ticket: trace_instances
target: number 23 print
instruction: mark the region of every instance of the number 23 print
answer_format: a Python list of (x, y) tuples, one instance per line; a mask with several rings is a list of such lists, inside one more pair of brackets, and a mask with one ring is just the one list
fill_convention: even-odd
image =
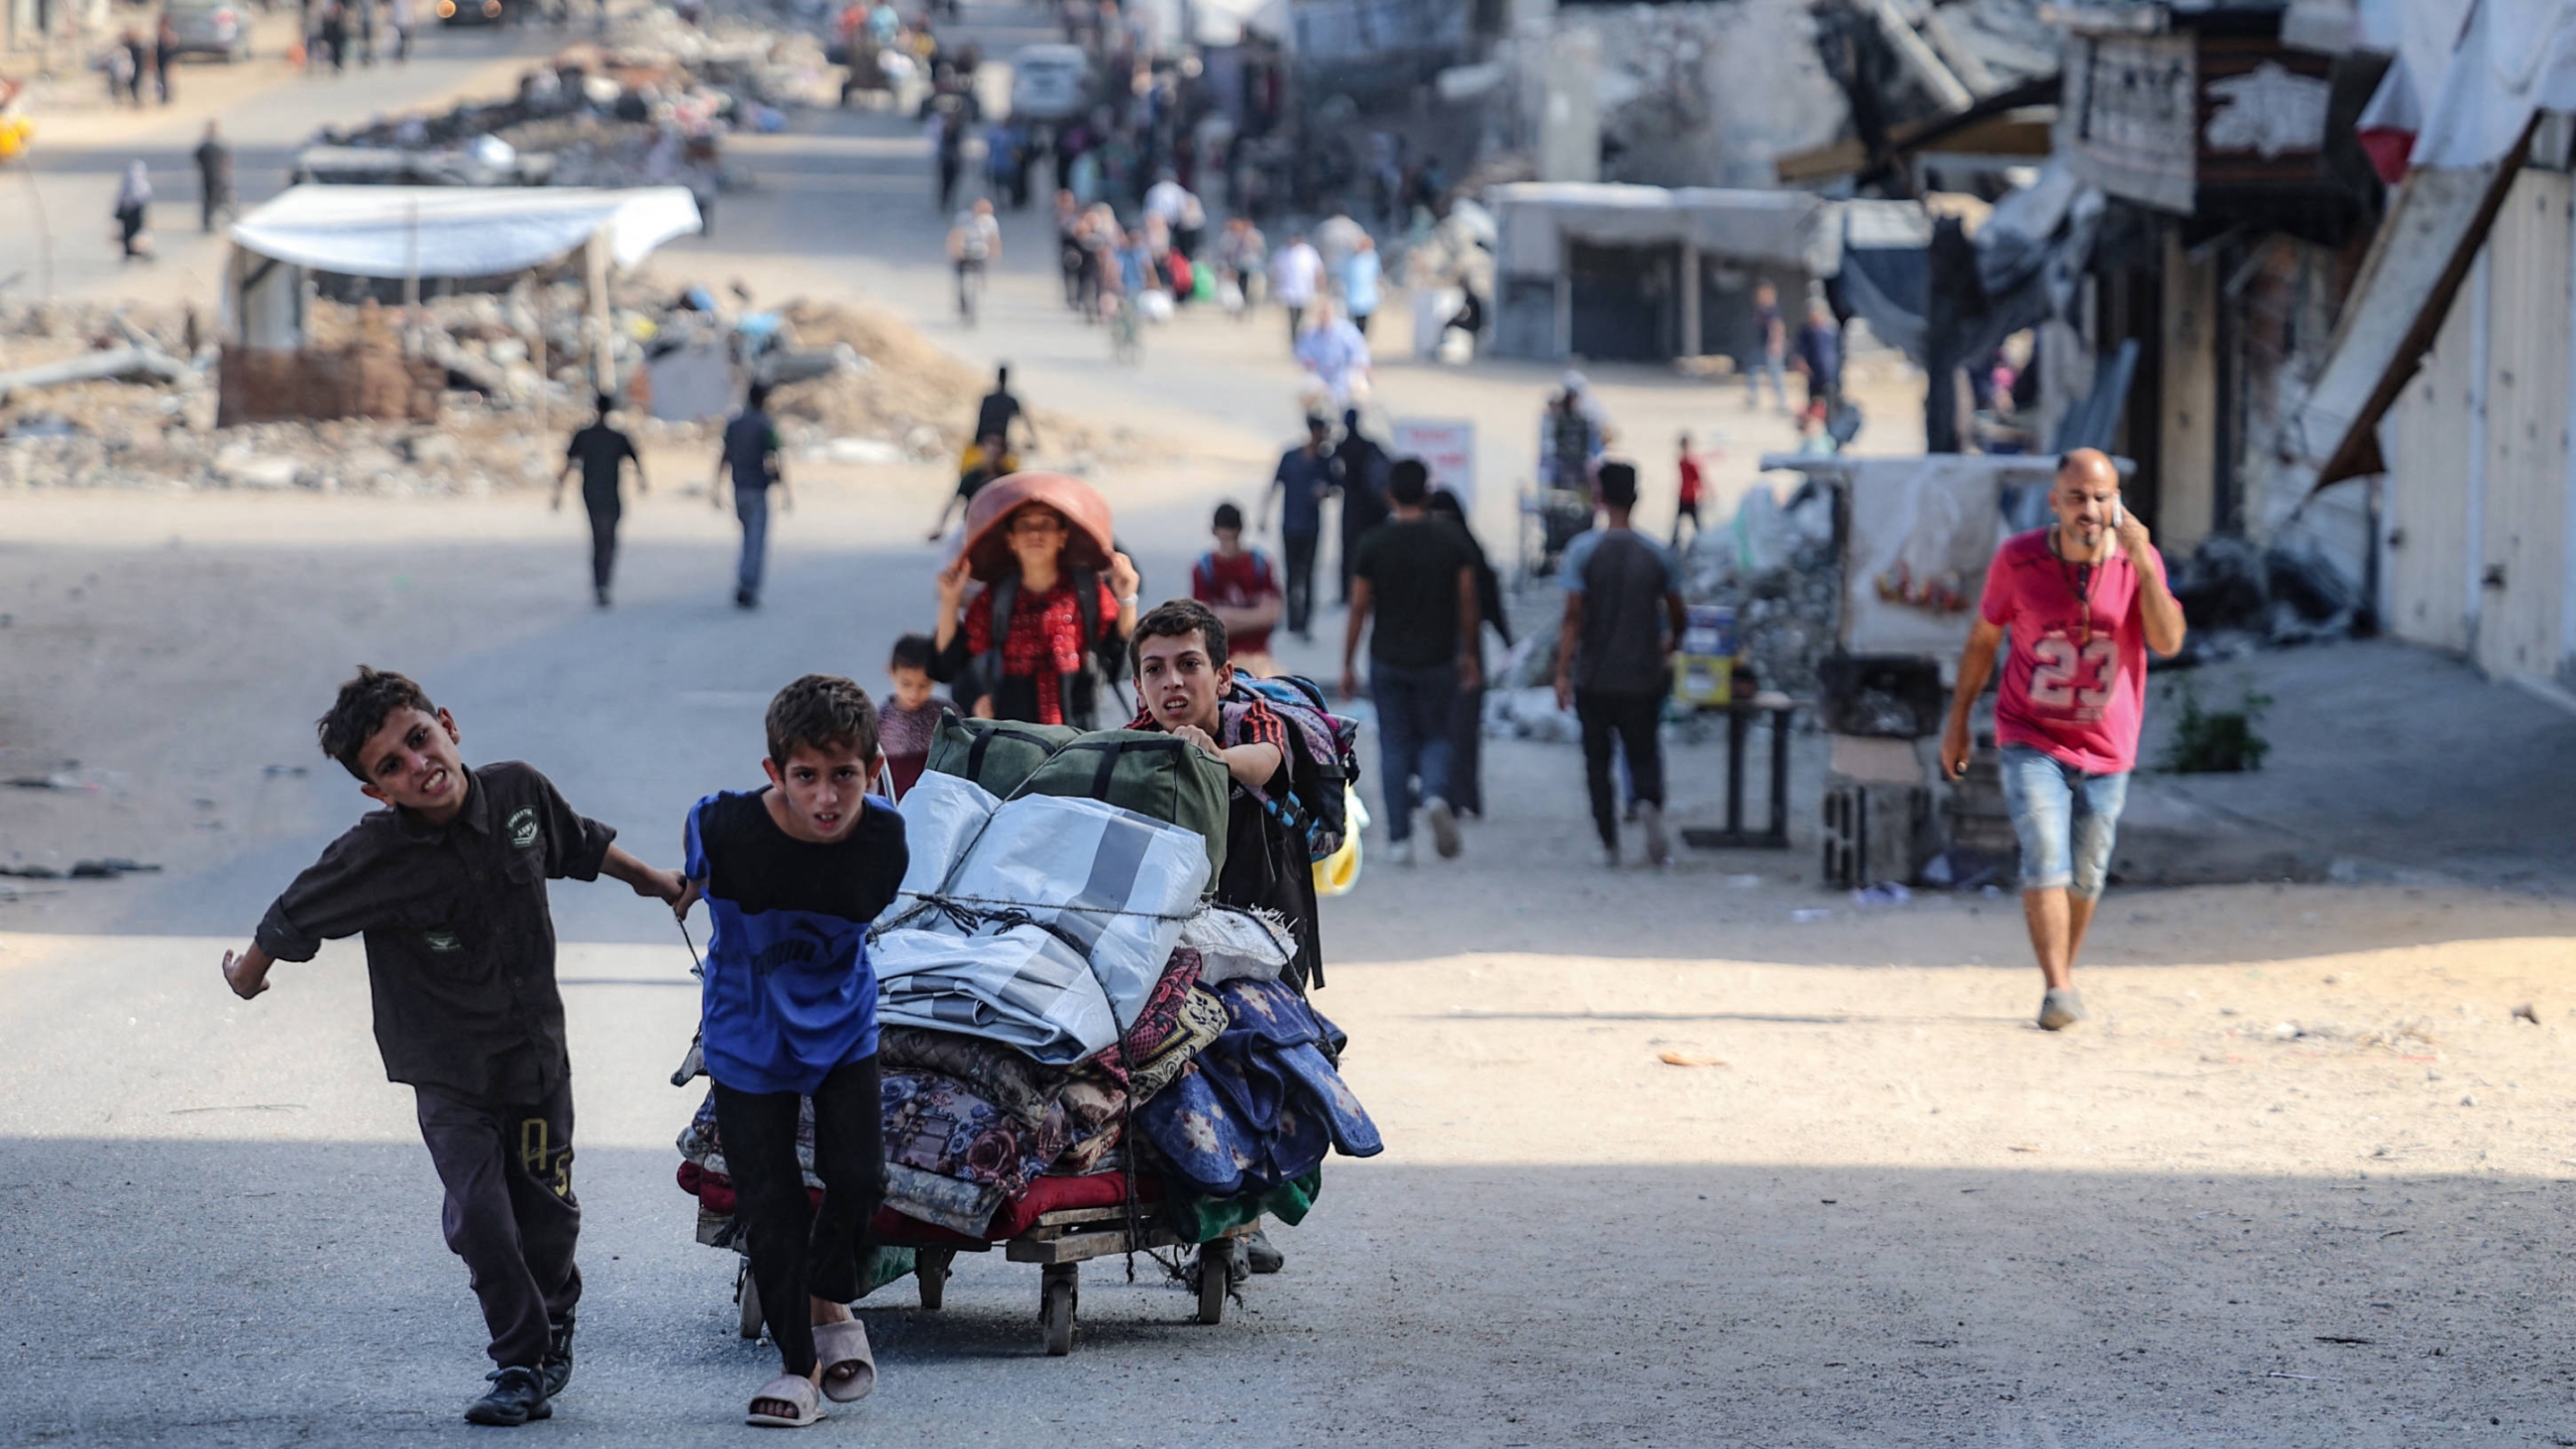
[(2059, 634), (2036, 640), (2033, 649), (2034, 663), (2029, 694), (2033, 706), (2082, 718), (2098, 718), (2113, 696), (2120, 668), (2114, 639), (2097, 636), (2081, 646)]

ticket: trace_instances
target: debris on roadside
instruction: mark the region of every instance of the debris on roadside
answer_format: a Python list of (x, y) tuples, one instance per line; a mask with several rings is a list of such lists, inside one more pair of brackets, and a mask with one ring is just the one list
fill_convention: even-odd
[(1732, 606), (1742, 656), (1763, 688), (1806, 700), (1818, 696), (1818, 664), (1836, 651), (1842, 579), (1841, 563), (1833, 537), (1833, 504), (1830, 489), (1803, 485), (1784, 506), (1767, 486), (1748, 491), (1732, 518), (1699, 532), (1681, 558), (1684, 597), (1687, 603)]
[[(577, 280), (556, 278), (505, 293), (469, 292), (424, 300), (405, 348), (401, 308), (323, 298), (309, 304), (304, 351), (279, 354), (298, 374), (276, 384), (312, 410), (356, 414), (319, 420), (234, 408), (242, 421), (218, 428), (217, 388), (144, 381), (97, 376), (0, 396), (0, 487), (352, 492), (397, 497), (475, 496), (546, 485), (555, 476), (561, 435), (587, 416), (593, 390)], [(646, 271), (612, 288), (613, 358), (633, 431), (643, 446), (709, 446), (750, 379), (774, 381), (771, 409), (789, 446), (808, 463), (873, 466), (953, 458), (966, 443), (973, 402), (989, 381), (894, 316), (841, 302), (791, 300), (776, 308), (751, 308), (735, 283), (722, 304), (708, 286), (672, 283)], [(127, 350), (186, 357), (198, 326), (184, 310), (40, 304), (0, 310), (0, 376)], [(1134, 459), (1143, 446), (1131, 432), (1038, 411), (1050, 458), (1078, 468), (1093, 458)], [(692, 398), (682, 394), (677, 361), (700, 363)]]

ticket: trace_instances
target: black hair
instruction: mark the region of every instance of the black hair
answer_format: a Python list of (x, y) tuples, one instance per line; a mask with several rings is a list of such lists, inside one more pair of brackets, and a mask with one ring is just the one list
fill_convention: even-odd
[(1244, 518), (1239, 506), (1229, 501), (1219, 504), (1213, 513), (1212, 529), (1240, 531), (1244, 528)]
[(1309, 414), (1306, 419), (1306, 426), (1310, 433), (1318, 431), (1329, 432), (1332, 426), (1328, 418), (1320, 414)]
[(770, 394), (770, 386), (766, 383), (754, 382), (748, 390), (746, 404), (746, 411), (757, 411), (764, 408)]
[(783, 767), (799, 744), (818, 750), (840, 747), (852, 748), (864, 759), (874, 759), (878, 753), (878, 712), (863, 688), (847, 678), (810, 673), (785, 686), (770, 702), (765, 721), (769, 759)]
[(997, 364), (996, 381), (997, 387), (1006, 387), (1010, 376), (1010, 367), (1008, 363)]
[(1429, 495), (1427, 466), (1415, 458), (1405, 458), (1396, 461), (1389, 469), (1387, 489), (1390, 501), (1408, 507), (1421, 506)]
[(1194, 600), (1176, 599), (1159, 604), (1139, 618), (1130, 640), (1131, 670), (1141, 665), (1141, 649), (1145, 640), (1152, 637), (1182, 638), (1194, 633), (1199, 635), (1212, 665), (1223, 666), (1228, 662), (1228, 635), (1224, 624), (1207, 606)]
[(1621, 509), (1633, 508), (1638, 498), (1637, 474), (1633, 465), (1619, 461), (1605, 461), (1599, 467), (1597, 474), (1597, 486), (1603, 502), (1609, 507)]
[(912, 668), (928, 672), (935, 652), (934, 642), (929, 636), (917, 633), (909, 633), (898, 638), (892, 648), (889, 669)]
[(612, 394), (602, 390), (596, 396), (596, 410), (603, 418), (615, 409), (616, 400)]
[(393, 715), (412, 708), (435, 715), (436, 707), (419, 684), (398, 672), (382, 671), (360, 664), (357, 675), (342, 684), (330, 709), (315, 722), (320, 750), (338, 762), (362, 783), (374, 783), (359, 754), (368, 740)]
[(1429, 513), (1449, 518), (1463, 523), (1465, 519), (1463, 504), (1454, 492), (1445, 487), (1430, 491), (1424, 506)]

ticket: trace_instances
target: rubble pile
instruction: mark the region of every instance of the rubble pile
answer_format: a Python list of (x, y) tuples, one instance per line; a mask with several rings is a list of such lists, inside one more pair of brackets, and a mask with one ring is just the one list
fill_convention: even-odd
[[(424, 300), (416, 346), (445, 384), (415, 420), (259, 421), (216, 427), (216, 352), (184, 309), (45, 305), (0, 310), (0, 376), (74, 359), (144, 352), (176, 377), (141, 366), (126, 375), (21, 389), (0, 399), (0, 487), (261, 489), (291, 487), (400, 496), (473, 496), (548, 483), (560, 454), (560, 436), (588, 414), (592, 387), (578, 284), (560, 280), (499, 293), (468, 293)], [(975, 403), (989, 381), (893, 317), (845, 304), (798, 300), (773, 310), (724, 307), (706, 290), (639, 277), (622, 280), (612, 292), (613, 349), (627, 399), (626, 424), (644, 445), (710, 446), (749, 377), (776, 383), (770, 405), (785, 442), (811, 461), (865, 465), (954, 459), (967, 442)], [(345, 356), (372, 348), (398, 353), (400, 309), (316, 300), (306, 312), (307, 357)], [(1128, 429), (1098, 427), (1041, 410), (1037, 417), (1052, 465), (1083, 471), (1101, 460), (1134, 461), (1144, 446)], [(699, 416), (653, 416), (672, 400), (654, 398), (655, 360), (678, 345), (714, 346), (719, 370), (709, 408)]]
[(726, 130), (780, 130), (789, 106), (836, 103), (839, 85), (818, 38), (741, 15), (711, 17), (705, 28), (689, 27), (663, 7), (627, 14), (601, 43), (573, 43), (522, 76), (516, 94), (503, 100), (455, 105), (443, 113), (381, 116), (357, 128), (325, 127), (297, 161), (298, 178), (331, 182), (587, 186), (686, 185), (704, 201), (743, 182), (723, 167), (719, 139)]
[(1837, 649), (1843, 572), (1834, 538), (1832, 492), (1808, 483), (1784, 507), (1766, 487), (1749, 491), (1733, 517), (1698, 534), (1680, 558), (1686, 602), (1734, 607), (1742, 656), (1761, 687), (1804, 699), (1819, 697), (1818, 664)]
[(2265, 547), (2238, 536), (2215, 534), (2188, 555), (2168, 561), (2169, 585), (2184, 610), (2189, 630), (2179, 663), (2187, 665), (2242, 657), (2262, 647), (2284, 647), (2352, 636), (2364, 603), (2363, 592), (2332, 563), (2313, 539), (2298, 539)]

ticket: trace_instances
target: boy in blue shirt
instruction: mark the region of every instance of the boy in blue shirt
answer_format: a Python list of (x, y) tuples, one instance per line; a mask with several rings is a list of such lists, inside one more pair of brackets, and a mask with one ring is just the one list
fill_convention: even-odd
[[(785, 1369), (750, 1402), (750, 1424), (795, 1427), (820, 1419), (817, 1393), (853, 1401), (874, 1387), (874, 1366), (865, 1333), (846, 1305), (858, 1298), (865, 1231), (884, 1198), (875, 978), (866, 949), (867, 926), (893, 899), (909, 862), (902, 821), (889, 802), (866, 793), (881, 764), (876, 710), (864, 690), (845, 678), (808, 674), (779, 692), (767, 711), (766, 789), (712, 794), (693, 807), (687, 823), (683, 914), (703, 896), (714, 919), (702, 994), (703, 1055), (715, 1098), (719, 1136), (747, 1230), (750, 1267)], [(814, 1169), (825, 1185), (819, 1208), (808, 1199), (796, 1151), (801, 1097), (814, 1101)]]

